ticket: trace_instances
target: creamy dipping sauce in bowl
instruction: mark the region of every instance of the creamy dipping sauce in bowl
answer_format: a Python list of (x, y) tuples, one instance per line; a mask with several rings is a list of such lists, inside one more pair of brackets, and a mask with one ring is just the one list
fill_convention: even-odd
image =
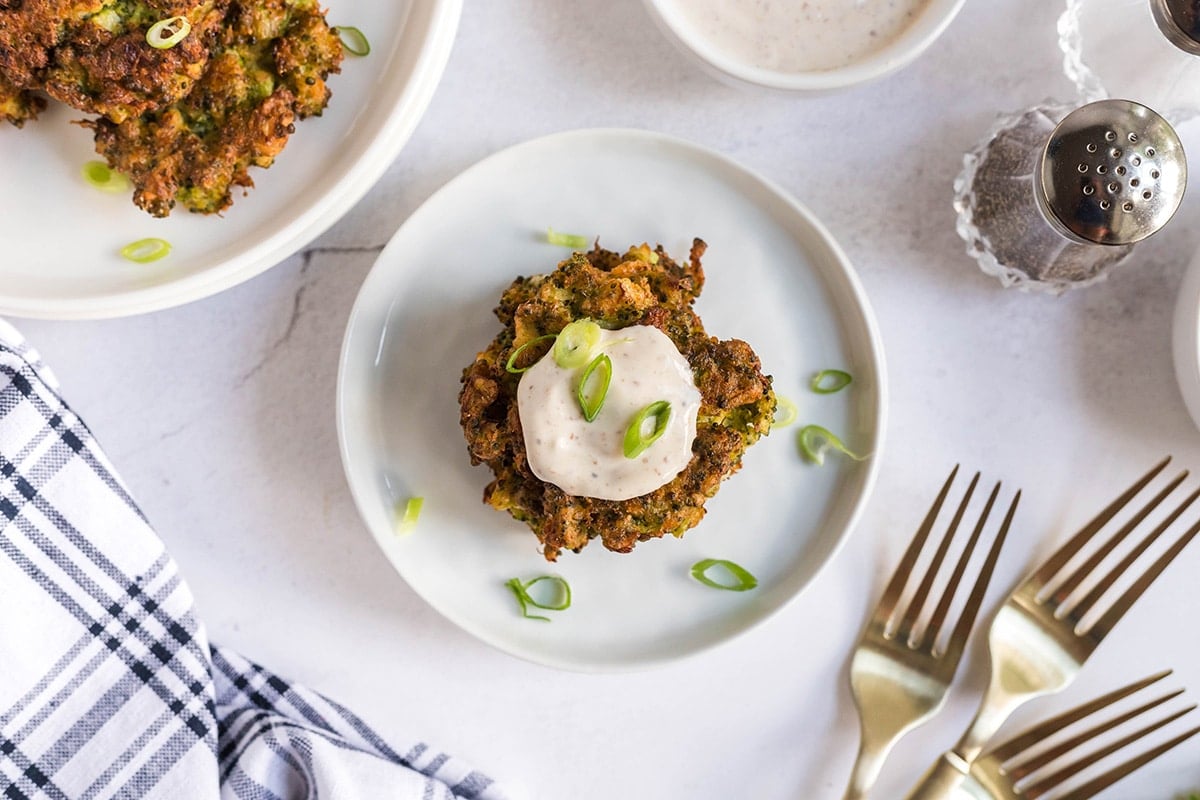
[[(652, 326), (634, 326), (614, 331), (602, 330), (595, 352), (609, 355), (613, 373), (603, 405), (593, 421), (585, 420), (576, 392), (583, 368), (565, 368), (556, 363), (553, 349), (522, 375), (518, 390), (518, 407), (530, 470), (541, 480), (555, 485), (571, 495), (618, 501), (638, 497), (658, 489), (676, 477), (690, 463), (701, 399), (689, 364), (667, 335)], [(663, 434), (635, 458), (625, 457), (624, 446), (625, 434), (641, 410), (663, 400), (671, 405)]]
[(909, 27), (928, 0), (676, 0), (682, 16), (719, 50), (731, 58), (763, 69), (793, 72), (830, 70), (849, 65), (887, 45)]
[(699, 58), (720, 77), (773, 88), (818, 92), (843, 87), (879, 77), (904, 66), (925, 50), (953, 19), (965, 0), (645, 0), (648, 10), (665, 33), (686, 52)]

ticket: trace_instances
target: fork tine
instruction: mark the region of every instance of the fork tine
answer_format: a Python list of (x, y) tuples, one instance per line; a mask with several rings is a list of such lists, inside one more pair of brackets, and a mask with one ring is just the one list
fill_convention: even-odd
[(953, 572), (926, 629), (932, 643), (937, 639), (959, 585), (964, 575), (970, 559), (981, 535), (987, 518), (989, 517), (1000, 488), (998, 481), (987, 500), (985, 506), (961, 554)]
[(1089, 716), (1097, 711), (1161, 680), (1172, 674), (1172, 670), (1166, 670), (1126, 686), (1054, 717), (1030, 729), (992, 749), (989, 754), (1005, 762), (1037, 743), (1070, 725)]
[(1093, 753), (1089, 753), (1032, 786), (1027, 788), (1024, 793), (1029, 800), (1041, 796), (1064, 781), (1076, 775), (1084, 768), (1113, 754), (1194, 710), (1195, 705), (1174, 713), (1101, 748)]
[(1101, 562), (1175, 490), (1188, 476), (1186, 469), (1155, 496), (1101, 546), (1077, 569), (1054, 590), (1054, 600), (1056, 605), (1061, 605), (1078, 586), (1091, 575)]
[[(947, 554), (955, 534), (978, 483), (980, 476), (978, 471), (973, 477), (941, 540), (918, 588), (908, 605), (898, 626), (896, 636), (901, 641), (909, 641), (916, 627), (919, 617), (929, 595), (934, 581)], [(912, 646), (920, 648), (921, 641), (913, 641)]]
[[(949, 663), (956, 663), (961, 656), (982, 603), (1002, 547), (1006, 538), (1021, 497), (1021, 493), (1018, 489), (1011, 503), (1000, 528), (989, 551), (966, 603), (949, 639), (945, 656)], [(948, 591), (935, 613), (935, 619), (945, 614), (952, 596)], [(960, 562), (960, 569), (964, 569), (971, 554), (967, 550)], [(998, 482), (989, 500), (988, 510), (999, 491), (1000, 485)], [(983, 523), (982, 518), (978, 528), (982, 528)]]
[(1155, 477), (1164, 469), (1171, 460), (1171, 456), (1167, 456), (1082, 528), (1074, 537), (1056, 551), (1034, 574), (1033, 578), (1045, 583), (1055, 576), (1094, 535), (1118, 513)]
[(1029, 759), (1022, 761), (1014, 767), (1006, 767), (1006, 772), (1014, 782), (1037, 771), (1085, 743), (1183, 694), (1184, 690), (1180, 689), (1169, 693), (1090, 728), (1051, 748)]
[(1115, 583), (1153, 544), (1200, 496), (1200, 488), (1190, 495), (1141, 541), (1113, 568), (1076, 604), (1073, 612), (1078, 619), (1084, 616), (1095, 604)]
[(885, 626), (892, 615), (925, 542), (959, 469), (957, 464), (951, 472), (926, 516), (920, 526), (902, 560), (896, 569), (888, 585), (872, 619), (872, 624)]
[(1190, 528), (1146, 570), (1144, 574), (1109, 608), (1089, 632), (1090, 636), (1103, 638), (1117, 623), (1123, 615), (1140, 597), (1159, 575), (1192, 540), (1200, 530), (1200, 521)]
[(1196, 727), (1176, 737), (1153, 748), (1140, 756), (1134, 758), (1116, 767), (1075, 790), (1063, 796), (1060, 800), (1087, 800), (1146, 764), (1200, 732), (1200, 727)]

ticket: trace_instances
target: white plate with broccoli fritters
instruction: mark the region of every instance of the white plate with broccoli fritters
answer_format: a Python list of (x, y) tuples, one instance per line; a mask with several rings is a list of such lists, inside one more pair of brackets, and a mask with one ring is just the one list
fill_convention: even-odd
[[(626, 670), (655, 665), (709, 648), (753, 627), (796, 597), (834, 552), (856, 519), (873, 483), (884, 430), (885, 392), (881, 346), (867, 301), (842, 251), (812, 215), (783, 191), (719, 154), (669, 136), (638, 131), (594, 130), (556, 134), (502, 151), (469, 169), (430, 198), (399, 230), (364, 283), (348, 326), (339, 373), (338, 424), (344, 466), (360, 512), (386, 555), (412, 588), (452, 622), (499, 649), (536, 662), (573, 670)], [(571, 260), (571, 250), (548, 242), (547, 227), (576, 234), (611, 251), (667, 254), (686, 261), (703, 238), (703, 287), (692, 306), (707, 336), (749, 343), (776, 393), (798, 406), (798, 423), (774, 429), (740, 453), (740, 467), (703, 506), (703, 520), (637, 541), (571, 541), (563, 548), (518, 519), (543, 500), (523, 489), (521, 503), (499, 502), (489, 486), (505, 474), (501, 427), (490, 433), (485, 423), (502, 415), (480, 399), (488, 387), (478, 386), (459, 402), (464, 380), (477, 380), (480, 360), (498, 365), (504, 345), (505, 289)], [(810, 422), (834, 432), (865, 460), (856, 461), (830, 453), (821, 467), (804, 462), (796, 446), (797, 430)], [(526, 585), (543, 574), (562, 578), (572, 591), (566, 610), (522, 609), (510, 582)], [(691, 567), (708, 559), (732, 561), (757, 578), (756, 588), (739, 592), (716, 590), (692, 578)], [(852, 385), (831, 395), (810, 390), (813, 374), (830, 368), (851, 373)], [(527, 591), (542, 603), (561, 606), (560, 585), (546, 580)], [(423, 501), (415, 522), (402, 519), (412, 497)], [(534, 327), (561, 329), (547, 318)], [(646, 509), (624, 506), (632, 519)], [(571, 502), (558, 497), (555, 514)], [(618, 273), (640, 272), (626, 263)]]
[[(380, 4), (363, 0), (85, 0), (68, 6), (43, 0), (0, 2), (0, 222), (6, 257), (0, 260), (0, 314), (48, 318), (99, 318), (141, 313), (186, 303), (229, 288), (282, 261), (333, 224), (361, 198), (397, 156), (427, 107), (446, 64), (461, 13), (461, 0), (402, 0)], [(147, 263), (129, 259), (128, 245), (148, 238), (169, 242), (169, 256)], [(88, 164), (119, 171), (103, 192), (83, 178)], [(343, 51), (343, 40), (355, 51), (362, 44), (338, 26), (360, 29), (371, 46), (365, 58)]]

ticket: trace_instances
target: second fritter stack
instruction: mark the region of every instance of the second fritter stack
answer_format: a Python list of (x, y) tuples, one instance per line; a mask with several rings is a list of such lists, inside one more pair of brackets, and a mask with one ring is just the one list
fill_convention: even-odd
[[(85, 123), (95, 134), (97, 149), (114, 169), (128, 176), (134, 185), (134, 203), (157, 217), (167, 216), (177, 203), (196, 213), (216, 213), (230, 207), (233, 186), (252, 187), (249, 166), (269, 167), (283, 148), (297, 120), (322, 113), (331, 95), (325, 78), (339, 70), (344, 50), (316, 0), (115, 0), (83, 2), (64, 0), (0, 0), (0, 115), (17, 125), (35, 117), (43, 101), (33, 92), (42, 91), (81, 110), (102, 115)], [(192, 29), (173, 47), (159, 49), (148, 44), (147, 32), (154, 23), (184, 16)]]

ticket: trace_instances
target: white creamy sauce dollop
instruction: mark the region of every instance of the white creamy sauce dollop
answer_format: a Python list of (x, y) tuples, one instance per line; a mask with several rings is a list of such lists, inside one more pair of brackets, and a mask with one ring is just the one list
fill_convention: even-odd
[[(577, 396), (577, 386), (585, 368), (565, 369), (556, 364), (552, 350), (522, 376), (518, 389), (518, 407), (530, 469), (539, 479), (557, 486), (569, 494), (608, 500), (624, 500), (650, 493), (672, 480), (690, 463), (701, 399), (689, 364), (666, 334), (651, 326), (635, 326), (615, 331), (602, 331), (595, 354), (606, 353), (612, 361), (612, 378), (604, 404), (592, 423), (585, 420)], [(625, 433), (638, 413), (652, 403), (665, 400), (671, 404), (670, 420), (662, 436), (634, 459), (624, 457)]]
[(835, 69), (851, 64), (889, 44), (911, 24), (928, 0), (673, 0), (679, 12), (699, 34), (727, 57), (761, 68), (785, 72), (803, 72)]

